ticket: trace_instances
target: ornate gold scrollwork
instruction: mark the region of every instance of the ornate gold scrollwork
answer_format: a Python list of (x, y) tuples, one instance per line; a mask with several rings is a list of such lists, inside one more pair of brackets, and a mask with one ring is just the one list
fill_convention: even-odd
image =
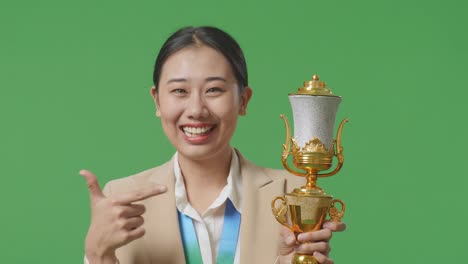
[[(288, 210), (286, 199), (282, 196), (276, 196), (272, 201), (271, 206), (272, 212), (276, 220), (281, 224), (289, 229), (294, 233), (294, 229), (287, 223), (286, 214)], [(281, 201), (281, 203), (277, 208), (276, 203), (277, 199)]]
[[(290, 125), (286, 117), (281, 114), (280, 117), (285, 123), (286, 134), (285, 143), (283, 144), (282, 163), (286, 170), (297, 176), (307, 177), (307, 188), (315, 187), (315, 181), (317, 177), (328, 177), (334, 175), (340, 171), (344, 163), (343, 148), (341, 142), (342, 129), (343, 129), (345, 123), (349, 121), (346, 117), (339, 125), (336, 138), (328, 149), (326, 147), (318, 138), (313, 138), (301, 148), (297, 143), (295, 139), (291, 137)], [(326, 170), (330, 168), (332, 164), (332, 158), (333, 156), (337, 157), (338, 163), (334, 170), (328, 173), (321, 174), (317, 173), (321, 170)], [(297, 169), (305, 170), (303, 172), (297, 171), (291, 168), (288, 163), (288, 157), (292, 154)], [(316, 167), (309, 164), (320, 165)], [(302, 166), (298, 166), (299, 163)]]
[(294, 156), (301, 155), (304, 155), (308, 153), (321, 153), (327, 155), (333, 156), (334, 154), (333, 143), (332, 146), (327, 150), (325, 145), (317, 138), (314, 138), (307, 142), (303, 148), (300, 148), (297, 143), (295, 139), (293, 139), (295, 138), (291, 139), (293, 145), (292, 150), (293, 157)]
[[(335, 222), (340, 222), (341, 220), (344, 215), (346, 207), (343, 201), (339, 199), (336, 199), (332, 200), (329, 210), (329, 214), (332, 221)], [(338, 210), (336, 206), (335, 205), (336, 203), (340, 203), (341, 205), (341, 210)]]
[(338, 163), (334, 170), (328, 173), (323, 174), (319, 174), (316, 176), (321, 177), (327, 177), (332, 176), (339, 172), (340, 171), (342, 167), (344, 162), (343, 149), (341, 142), (342, 133), (342, 129), (343, 129), (345, 123), (349, 121), (347, 117), (341, 121), (341, 122), (338, 128), (337, 135), (337, 139), (335, 140), (336, 144), (336, 148), (334, 156), (336, 156), (338, 160)]

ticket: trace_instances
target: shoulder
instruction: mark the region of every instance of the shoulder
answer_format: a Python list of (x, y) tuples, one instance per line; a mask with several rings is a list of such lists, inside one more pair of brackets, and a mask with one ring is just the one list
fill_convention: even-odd
[(306, 180), (302, 177), (296, 176), (283, 169), (275, 169), (262, 167), (258, 167), (274, 181), (283, 180), (285, 183), (285, 188), (288, 192), (295, 188), (304, 185), (305, 181)]
[(150, 184), (166, 184), (168, 179), (173, 173), (173, 159), (159, 166), (145, 170), (141, 172), (122, 178), (112, 180), (107, 183), (104, 188), (104, 192), (107, 194), (125, 193), (131, 191), (139, 189)]
[(257, 165), (253, 165), (255, 166), (264, 173), (274, 180), (278, 180), (287, 179), (291, 176), (290, 175), (286, 170), (282, 169), (278, 169), (263, 167)]
[(238, 154), (240, 161), (241, 167), (243, 171), (247, 171), (250, 173), (258, 175), (265, 175), (273, 181), (285, 181), (287, 185), (298, 186), (304, 184), (304, 179), (302, 177), (298, 177), (293, 175), (287, 171), (283, 169), (277, 169), (264, 167), (257, 165), (253, 162), (244, 157), (238, 150), (236, 150)]

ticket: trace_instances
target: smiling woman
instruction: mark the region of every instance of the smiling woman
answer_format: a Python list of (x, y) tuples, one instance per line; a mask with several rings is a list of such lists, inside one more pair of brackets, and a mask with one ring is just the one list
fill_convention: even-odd
[(86, 261), (92, 264), (103, 263), (226, 263), (291, 263), (291, 255), (296, 252), (314, 255), (318, 263), (334, 263), (328, 257), (330, 240), (332, 231), (342, 231), (346, 226), (342, 223), (326, 222), (322, 230), (301, 234), (297, 238), (287, 229), (282, 229), (276, 222), (270, 211), (271, 198), (290, 190), (290, 186), (297, 186), (299, 180), (284, 171), (258, 167), (248, 161), (230, 145), (239, 114), (244, 116), (253, 91), (248, 85), (246, 62), (241, 49), (235, 40), (222, 30), (212, 27), (188, 27), (175, 32), (162, 47), (156, 61), (151, 92), (164, 132), (177, 151), (171, 160), (161, 166), (121, 179), (109, 182), (102, 192), (95, 177), (89, 170), (80, 172), (86, 179), (91, 197), (92, 219), (86, 239)]
[(198, 45), (185, 48), (168, 57), (162, 68), (161, 75), (157, 88), (153, 87), (151, 91), (157, 108), (157, 114), (161, 119), (162, 126), (169, 139), (178, 151), (180, 164), (186, 159), (193, 160), (205, 160), (211, 162), (222, 159), (225, 165), (231, 156), (231, 148), (229, 144), (237, 123), (237, 116), (245, 112), (252, 93), (250, 87), (245, 87), (241, 90), (228, 61), (221, 53), (205, 45)]

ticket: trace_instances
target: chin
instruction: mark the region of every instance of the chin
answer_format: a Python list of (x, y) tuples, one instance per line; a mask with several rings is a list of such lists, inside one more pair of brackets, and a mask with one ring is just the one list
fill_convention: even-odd
[(198, 161), (210, 159), (214, 160), (220, 157), (220, 153), (221, 155), (223, 151), (224, 150), (232, 148), (228, 145), (229, 146), (209, 146), (193, 145), (191, 146), (185, 146), (177, 149), (178, 153), (191, 160)]

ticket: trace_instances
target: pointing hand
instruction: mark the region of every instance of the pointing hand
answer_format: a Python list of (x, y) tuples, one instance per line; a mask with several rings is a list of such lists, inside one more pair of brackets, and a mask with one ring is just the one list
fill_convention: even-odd
[(145, 232), (143, 226), (144, 220), (142, 216), (145, 211), (144, 205), (134, 203), (166, 192), (168, 187), (161, 185), (150, 185), (144, 188), (134, 191), (114, 196), (107, 197), (103, 194), (96, 177), (92, 172), (85, 170), (81, 170), (80, 173), (85, 179), (88, 187), (91, 205), (91, 222), (86, 239), (85, 246), (86, 256), (91, 264), (106, 263), (116, 264), (115, 250), (120, 247), (130, 242), (143, 236)]

